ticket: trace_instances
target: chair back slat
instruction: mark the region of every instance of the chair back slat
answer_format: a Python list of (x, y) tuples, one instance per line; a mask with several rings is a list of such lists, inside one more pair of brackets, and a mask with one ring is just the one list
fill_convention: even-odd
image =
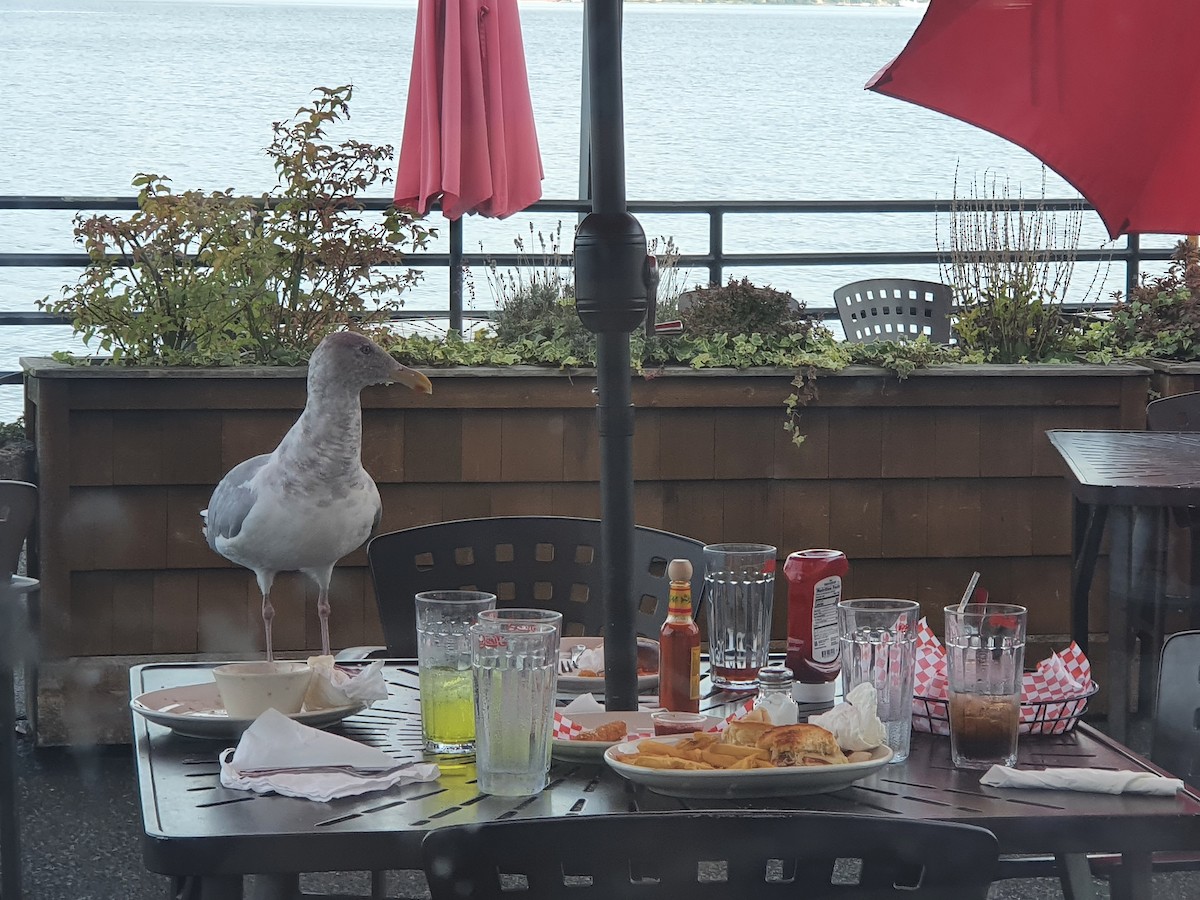
[[(497, 605), (553, 609), (563, 613), (563, 635), (602, 635), (606, 617), (601, 591), (600, 519), (550, 516), (517, 516), (468, 519), (418, 526), (377, 536), (367, 546), (368, 561), (389, 656), (415, 656), (416, 646), (414, 594), (422, 591), (461, 589), (484, 590), (497, 594)], [(702, 597), (704, 565), (701, 541), (639, 525), (635, 530), (633, 585), (636, 603), (635, 626), (637, 633), (656, 638), (666, 616), (669, 585), (665, 567), (672, 558), (687, 558), (693, 563), (693, 597), (698, 609)]]
[(969, 825), (815, 812), (741, 811), (647, 813), (516, 820), (438, 828), (428, 833), (423, 842), (424, 865), (433, 900), (554, 900), (558, 898), (731, 898), (763, 897), (882, 898), (897, 897), (950, 900), (984, 900), (997, 868), (998, 844), (992, 832)]

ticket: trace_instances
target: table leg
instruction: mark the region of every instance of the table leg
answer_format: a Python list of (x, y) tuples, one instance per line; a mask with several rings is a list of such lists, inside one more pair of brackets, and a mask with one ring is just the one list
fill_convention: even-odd
[[(19, 900), (23, 896), (21, 888), (21, 862), (19, 832), (19, 819), (16, 774), (15, 700), (13, 671), (7, 663), (0, 663), (0, 746), (0, 898), (7, 900)], [(0, 641), (6, 640), (8, 635), (0, 635)], [(0, 645), (0, 655), (6, 651)]]
[(175, 879), (176, 900), (243, 900), (243, 880), (241, 876), (189, 876)]
[(1070, 603), (1071, 629), (1073, 639), (1085, 654), (1087, 653), (1089, 624), (1088, 607), (1090, 591), (1108, 511), (1107, 506), (1092, 506), (1073, 498), (1072, 557), (1072, 582)]
[(251, 893), (251, 900), (292, 900), (300, 896), (299, 881), (299, 874), (254, 875)]
[(1152, 877), (1152, 857), (1150, 853), (1125, 853), (1122, 857), (1122, 863), (1112, 874), (1110, 880), (1110, 897), (1114, 900), (1148, 900), (1153, 896)]
[(1082, 853), (1056, 855), (1061, 884), (1065, 900), (1096, 900), (1097, 895), (1087, 855)]
[(1133, 589), (1131, 508), (1122, 506), (1112, 508), (1110, 527), (1111, 542), (1110, 552), (1108, 679), (1108, 734), (1117, 741), (1125, 742), (1129, 693), (1129, 609)]

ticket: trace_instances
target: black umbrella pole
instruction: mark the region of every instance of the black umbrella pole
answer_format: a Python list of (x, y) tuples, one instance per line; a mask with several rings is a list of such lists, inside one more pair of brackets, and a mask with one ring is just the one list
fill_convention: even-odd
[(628, 334), (618, 332), (597, 334), (598, 423), (601, 453), (601, 507), (603, 511), (601, 534), (604, 562), (601, 582), (606, 608), (605, 643), (605, 704), (609, 711), (637, 710), (637, 647), (634, 617), (637, 599), (633, 596), (634, 484), (632, 461), (633, 453), (634, 416), (630, 380), (630, 342)]

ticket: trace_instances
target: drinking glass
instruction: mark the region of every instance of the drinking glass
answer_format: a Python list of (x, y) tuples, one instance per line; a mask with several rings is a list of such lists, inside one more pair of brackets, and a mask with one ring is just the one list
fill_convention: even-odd
[(861, 683), (870, 683), (876, 690), (878, 701), (877, 713), (885, 728), (887, 745), (893, 750), (892, 763), (906, 760), (910, 750), (917, 626), (920, 614), (919, 603), (902, 599), (868, 598), (843, 600), (838, 603), (838, 620), (844, 694)]
[(714, 686), (730, 690), (754, 690), (759, 670), (768, 663), (777, 551), (774, 546), (749, 543), (724, 543), (704, 546), (708, 634), (711, 664), (711, 681)]
[(984, 603), (945, 607), (945, 644), (949, 693), (950, 738), (953, 763), (958, 768), (985, 769), (995, 764), (1012, 767), (1016, 763), (1019, 726), (1027, 611), (1024, 607), (1006, 604)]
[(557, 611), (544, 609), (530, 608), (505, 607), (482, 610), (478, 615), (479, 624), (498, 623), (508, 621), (549, 624), (554, 626), (556, 630), (556, 648), (561, 646), (563, 614)]
[(418, 645), (418, 666), (421, 702), (422, 732), (427, 752), (439, 754), (471, 753), (475, 745), (475, 729), (470, 646), (468, 629), (475, 623), (479, 612), (494, 607), (497, 596), (486, 592), (450, 590), (419, 593), (415, 596)]
[(546, 785), (550, 762), (556, 687), (558, 646), (554, 625), (513, 620), (472, 624), (470, 631), (471, 654), (474, 684), (477, 785), (482, 793), (504, 796), (525, 796), (539, 793)]

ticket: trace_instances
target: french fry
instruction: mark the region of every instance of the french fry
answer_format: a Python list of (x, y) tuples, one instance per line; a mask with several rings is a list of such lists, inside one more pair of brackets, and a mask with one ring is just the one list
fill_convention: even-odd
[(747, 757), (766, 758), (767, 754), (765, 750), (753, 747), (738, 745), (719, 743), (713, 745), (711, 749), (716, 753), (731, 756), (738, 758)]
[(711, 770), (715, 768), (707, 763), (694, 761), (673, 756), (643, 755), (638, 755), (622, 760), (636, 766), (658, 769), (685, 770)]
[(675, 754), (677, 748), (673, 745), (651, 740), (642, 740), (638, 745), (638, 754), (647, 754), (671, 756)]

